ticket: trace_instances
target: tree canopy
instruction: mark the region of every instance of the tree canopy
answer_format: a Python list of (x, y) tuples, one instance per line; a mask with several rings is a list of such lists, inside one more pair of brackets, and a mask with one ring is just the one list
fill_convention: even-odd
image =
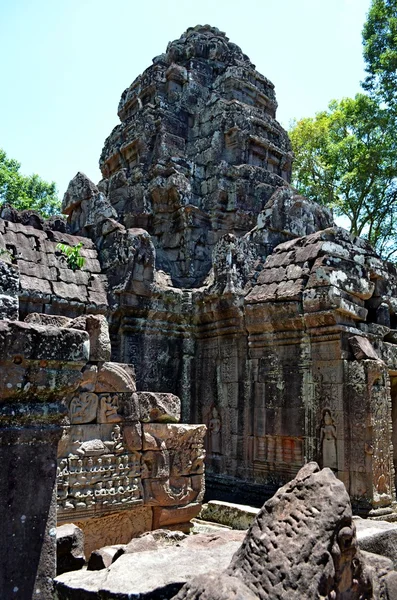
[(396, 137), (392, 119), (388, 110), (380, 107), (376, 100), (364, 94), (358, 94), (354, 99), (348, 98), (330, 103), (327, 111), (320, 112), (313, 118), (306, 118), (294, 123), (290, 133), (295, 159), (293, 175), (293, 183), (300, 193), (320, 203), (333, 208), (335, 216), (344, 216), (349, 220), (351, 233), (368, 239), (375, 248), (386, 258), (393, 256), (397, 250), (397, 186)]
[(363, 83), (363, 87), (372, 94), (376, 94), (385, 102), (391, 106), (396, 103), (397, 97), (397, 0), (373, 0), (363, 30), (364, 58), (368, 75)]
[(35, 210), (45, 217), (61, 213), (61, 204), (57, 195), (56, 184), (53, 182), (49, 183), (40, 178), (37, 174), (26, 176), (20, 173), (20, 163), (14, 159), (8, 158), (5, 151), (0, 148), (0, 204), (6, 203), (10, 204), (19, 210), (30, 209)]
[(349, 220), (351, 233), (368, 239), (385, 259), (397, 258), (397, 22), (397, 0), (373, 0), (363, 30), (363, 42), (367, 76), (362, 85), (366, 93), (361, 93), (352, 98), (331, 101), (327, 110), (293, 123), (290, 133), (295, 159), (293, 171), (293, 183), (302, 194), (333, 209), (335, 216), (344, 216)]

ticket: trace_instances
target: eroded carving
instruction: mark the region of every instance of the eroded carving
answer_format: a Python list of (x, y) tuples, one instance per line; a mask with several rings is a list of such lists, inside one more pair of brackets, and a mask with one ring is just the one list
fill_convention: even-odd
[(69, 409), (70, 413), (70, 420), (72, 424), (77, 424), (90, 423), (95, 420), (98, 406), (98, 397), (95, 393), (89, 392), (83, 392), (72, 399)]
[(337, 441), (336, 428), (331, 413), (329, 409), (324, 409), (320, 432), (320, 441), (322, 456), (322, 466), (331, 468), (332, 470), (337, 471), (338, 467), (337, 452)]

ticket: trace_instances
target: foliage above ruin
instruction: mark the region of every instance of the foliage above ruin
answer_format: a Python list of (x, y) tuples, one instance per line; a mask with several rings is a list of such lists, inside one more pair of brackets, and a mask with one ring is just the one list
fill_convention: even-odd
[(31, 209), (46, 217), (61, 213), (61, 204), (57, 194), (55, 181), (50, 183), (45, 181), (37, 174), (26, 176), (20, 173), (20, 163), (14, 159), (8, 157), (5, 151), (0, 148), (0, 204), (8, 203), (18, 210)]
[(313, 118), (304, 118), (294, 124), (290, 132), (295, 158), (293, 177), (293, 183), (303, 195), (322, 204), (333, 208), (335, 216), (345, 216), (350, 223), (351, 234), (367, 238), (374, 247), (387, 258), (392, 256), (396, 250), (394, 241), (397, 234), (397, 184), (396, 143), (392, 118), (388, 110), (381, 108), (375, 100), (363, 94), (359, 94), (353, 99), (346, 98), (339, 101), (332, 101), (327, 111), (318, 112)]
[(364, 57), (366, 68), (367, 76), (363, 84), (364, 89), (379, 96), (390, 106), (395, 105), (397, 98), (397, 0), (373, 0), (363, 31)]
[(336, 216), (343, 216), (349, 221), (351, 233), (366, 238), (385, 259), (397, 258), (397, 147), (395, 134), (397, 126), (397, 0), (373, 0), (363, 31), (364, 58), (368, 75), (362, 85), (366, 93), (331, 102), (327, 110), (294, 123), (290, 131), (295, 160), (293, 171), (293, 182), (299, 192), (320, 203), (332, 207)]

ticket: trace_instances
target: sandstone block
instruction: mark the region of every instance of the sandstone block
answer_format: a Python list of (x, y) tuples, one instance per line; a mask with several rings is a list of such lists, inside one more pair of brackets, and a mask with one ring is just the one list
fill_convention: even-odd
[(67, 327), (71, 321), (71, 319), (67, 317), (58, 315), (49, 315), (41, 313), (30, 313), (25, 317), (24, 322), (34, 324), (46, 326), (57, 327)]
[(176, 525), (180, 523), (188, 523), (200, 513), (201, 505), (200, 503), (193, 503), (189, 505), (177, 507), (153, 507), (153, 529), (166, 528), (172, 525)]
[(200, 518), (209, 521), (229, 526), (235, 529), (243, 530), (248, 528), (251, 525), (259, 510), (253, 507), (242, 505), (234, 504), (222, 501), (211, 500), (206, 504), (204, 504), (200, 513)]
[(84, 315), (73, 320), (69, 325), (70, 328), (87, 331), (90, 339), (90, 361), (101, 362), (109, 361), (111, 356), (111, 347), (108, 324), (106, 318), (102, 315)]
[(59, 281), (57, 282), (53, 282), (53, 288), (54, 294), (64, 299), (69, 300), (79, 300), (85, 302), (87, 301), (87, 291), (85, 286), (81, 285), (77, 285), (73, 283), (67, 283)]
[(51, 361), (65, 361), (86, 362), (88, 358), (88, 333), (69, 329), (60, 329), (52, 327), (45, 327), (28, 323), (4, 321), (0, 323), (0, 360), (6, 360), (16, 356), (28, 360)]
[(162, 598), (171, 600), (186, 582), (196, 575), (204, 575), (210, 572), (220, 573), (228, 564), (233, 554), (241, 542), (219, 537), (214, 543), (214, 536), (209, 536), (209, 541), (199, 539), (206, 536), (196, 535), (194, 541), (196, 547), (186, 548), (180, 545), (163, 547), (152, 551), (135, 552), (131, 554), (126, 553), (119, 558), (105, 570), (92, 572), (86, 571), (62, 574), (55, 579), (55, 587), (59, 600), (80, 600), (83, 594), (89, 594), (97, 600), (102, 597), (117, 598), (126, 598), (134, 589), (134, 594), (142, 598)]
[(362, 519), (355, 517), (354, 522), (356, 527), (358, 544), (361, 549), (374, 554), (378, 554), (386, 557), (392, 560), (395, 570), (397, 566), (397, 524), (388, 522), (368, 519)]
[(143, 422), (158, 422), (165, 423), (178, 422), (180, 419), (181, 404), (179, 398), (173, 394), (167, 393), (141, 392), (136, 392), (137, 400), (139, 406), (140, 416), (140, 420)]
[(85, 565), (84, 546), (84, 536), (82, 530), (74, 524), (65, 524), (57, 528), (56, 538), (57, 546), (57, 575), (67, 572), (80, 569)]
[(87, 570), (91, 571), (95, 571), (107, 568), (125, 552), (125, 544), (117, 544), (112, 546), (106, 546), (92, 552), (87, 564)]
[[(51, 294), (52, 292), (51, 284), (46, 280), (28, 276), (21, 273), (20, 278), (20, 285), (22, 289), (30, 293), (47, 294)], [(56, 285), (56, 282), (53, 283)], [(54, 289), (55, 294), (56, 293)]]
[(379, 360), (379, 356), (377, 354), (370, 341), (366, 338), (362, 336), (353, 336), (349, 338), (349, 342), (352, 348), (356, 360), (368, 359), (375, 360)]
[(136, 507), (100, 517), (95, 517), (75, 523), (83, 530), (84, 536), (84, 549), (86, 556), (90, 556), (93, 551), (105, 546), (113, 546), (116, 544), (127, 544), (134, 537), (136, 537), (152, 529), (152, 508), (148, 506), (136, 506)]

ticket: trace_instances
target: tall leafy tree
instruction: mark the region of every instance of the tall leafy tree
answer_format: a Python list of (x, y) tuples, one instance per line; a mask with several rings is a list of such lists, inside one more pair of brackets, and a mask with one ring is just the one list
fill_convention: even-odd
[(6, 203), (10, 204), (19, 210), (30, 209), (38, 211), (42, 216), (47, 217), (61, 212), (61, 204), (57, 195), (56, 184), (47, 182), (42, 179), (36, 174), (25, 176), (20, 173), (20, 164), (14, 159), (8, 158), (4, 150), (0, 149), (0, 204)]
[(309, 198), (333, 208), (335, 216), (344, 216), (349, 220), (351, 233), (367, 238), (376, 249), (386, 258), (393, 258), (397, 252), (397, 184), (396, 139), (393, 118), (387, 108), (382, 108), (374, 98), (359, 93), (354, 99), (347, 98), (340, 101), (332, 101), (327, 111), (320, 112), (313, 118), (306, 118), (294, 123), (290, 133), (295, 159), (293, 175), (293, 183), (301, 193)]
[(363, 30), (364, 58), (368, 75), (363, 83), (363, 87), (372, 94), (378, 95), (381, 100), (397, 110), (397, 97), (397, 0), (373, 0)]

